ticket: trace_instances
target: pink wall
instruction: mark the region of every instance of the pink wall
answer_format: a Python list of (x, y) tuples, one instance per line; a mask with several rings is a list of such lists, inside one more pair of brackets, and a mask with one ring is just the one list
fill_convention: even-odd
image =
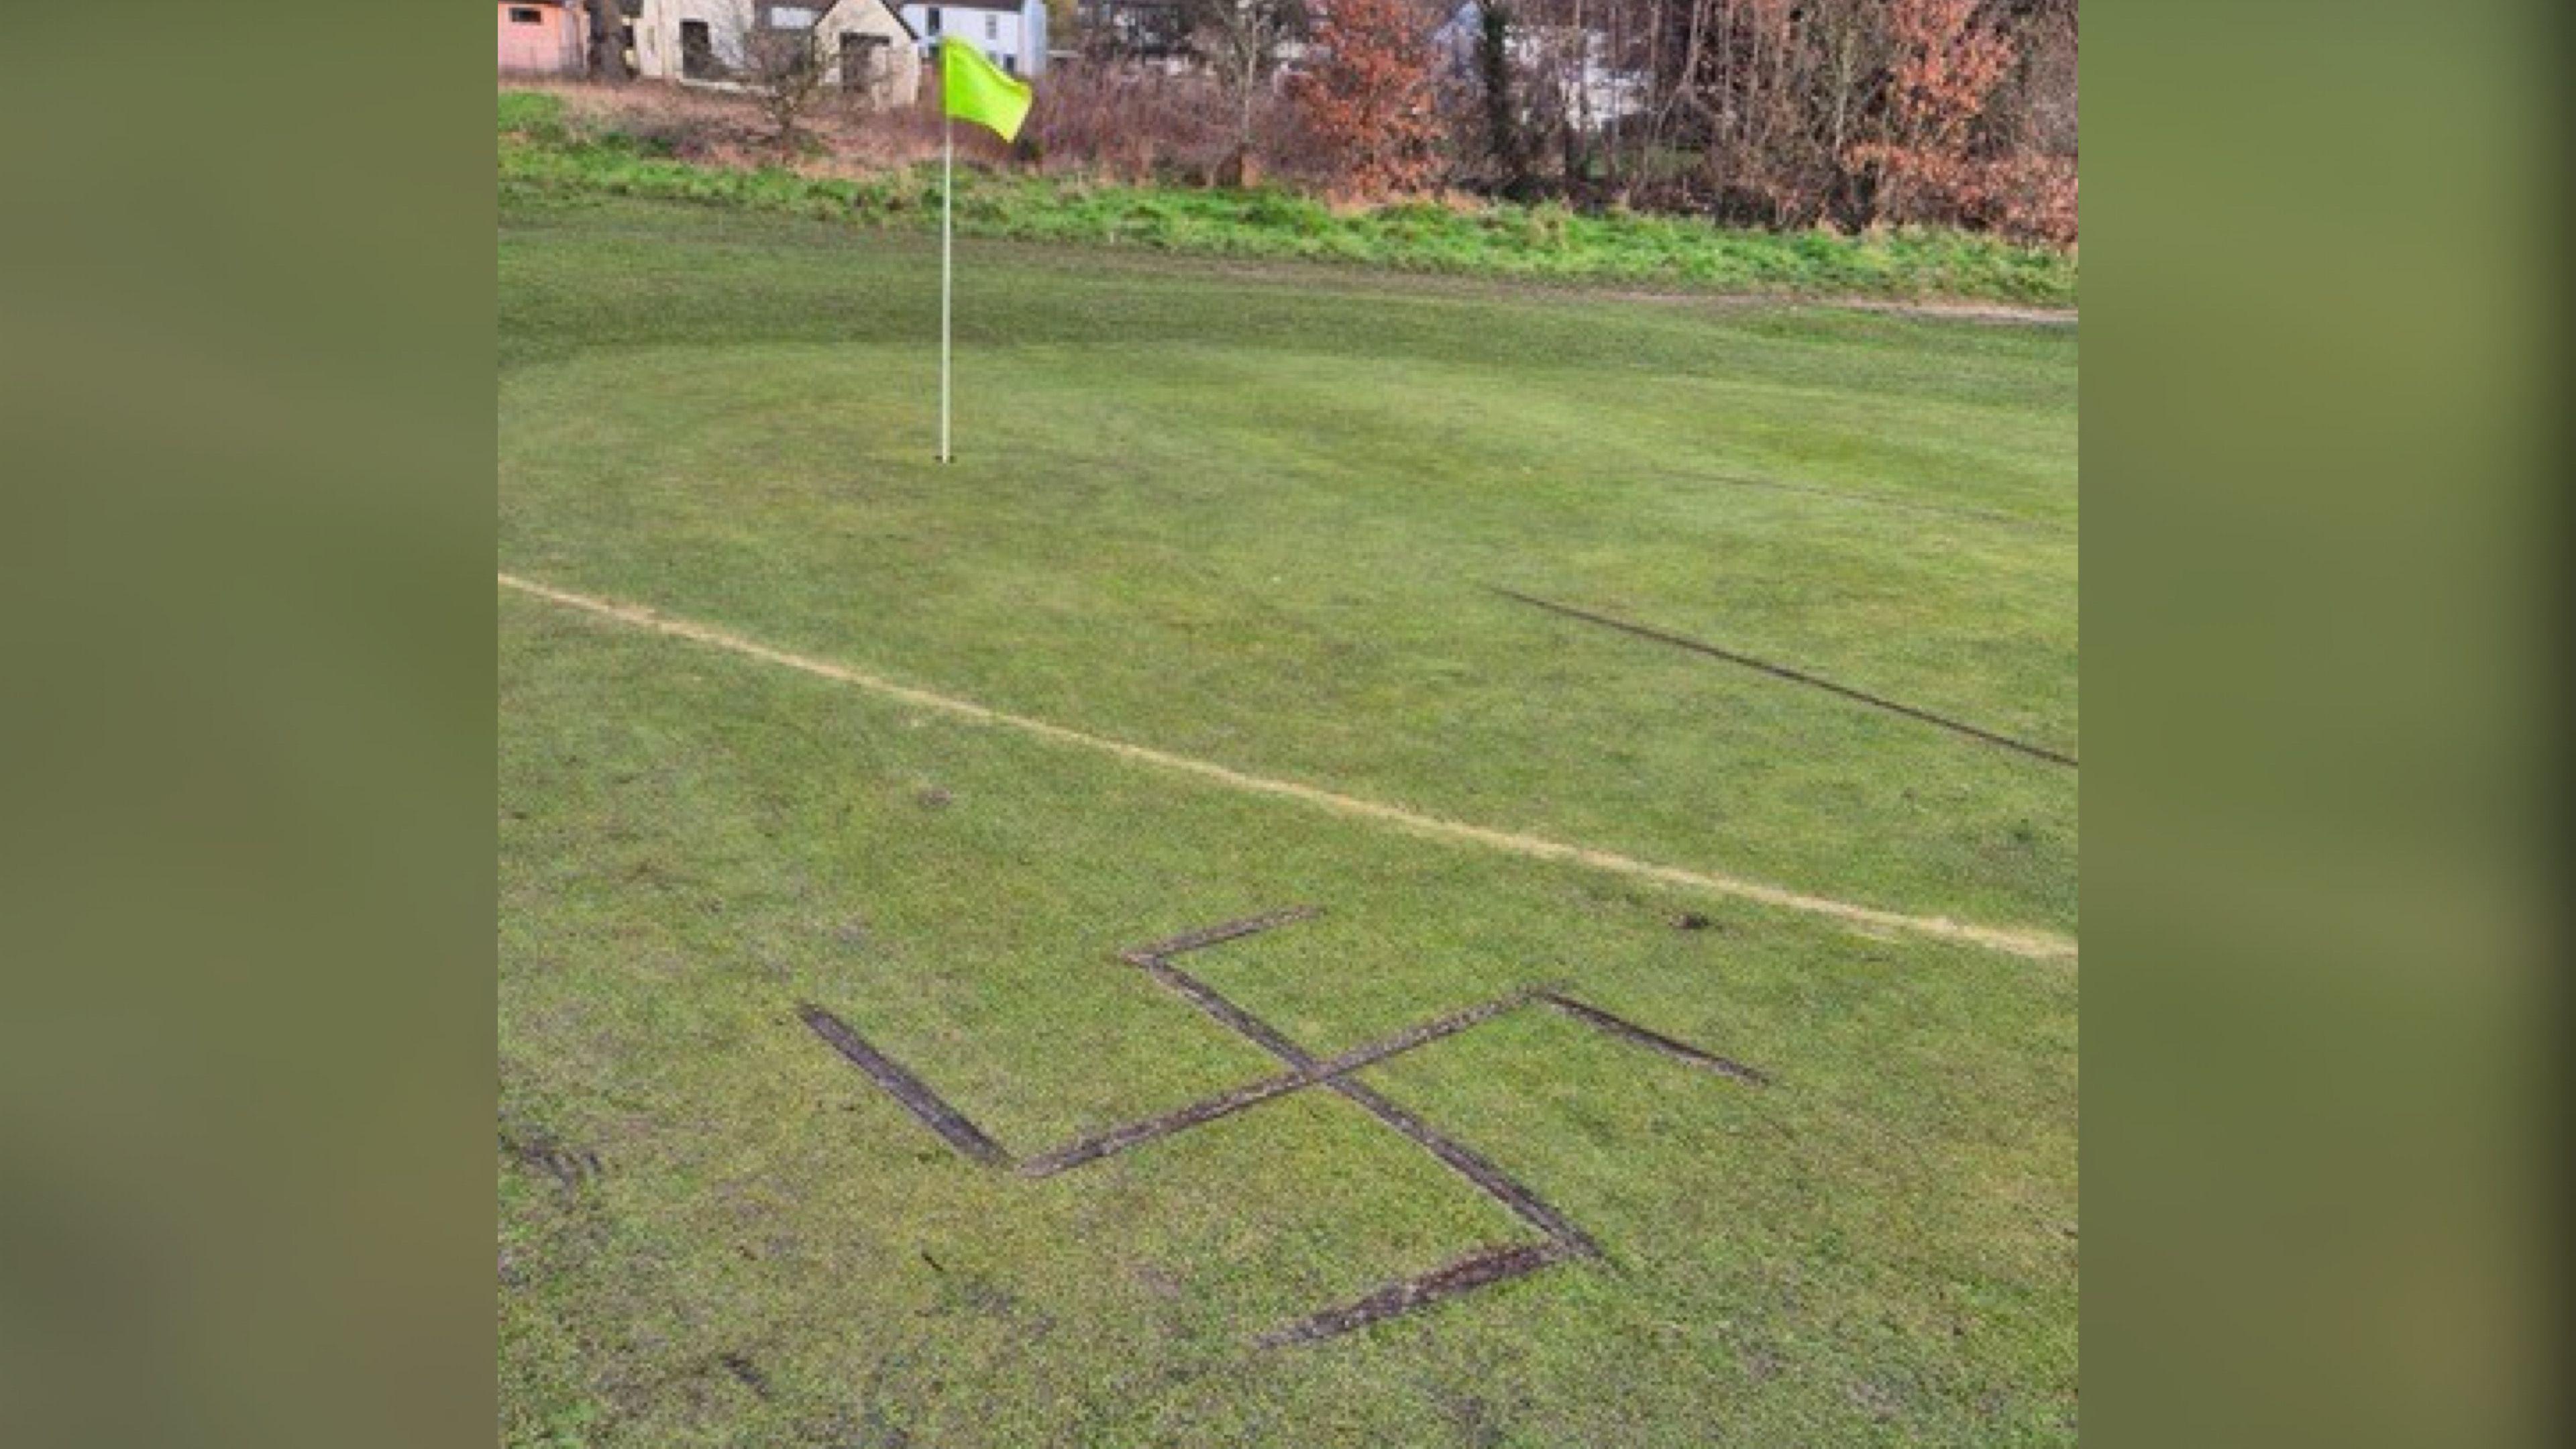
[[(579, 20), (569, 7), (559, 3), (505, 4), (498, 6), (499, 32), (498, 64), (500, 72), (526, 74), (580, 73), (583, 68)], [(513, 22), (512, 11), (537, 13), (536, 24)]]

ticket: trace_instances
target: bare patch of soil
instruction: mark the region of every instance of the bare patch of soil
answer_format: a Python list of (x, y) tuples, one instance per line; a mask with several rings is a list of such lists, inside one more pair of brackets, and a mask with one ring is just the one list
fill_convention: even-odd
[(497, 1139), (501, 1151), (522, 1168), (552, 1179), (567, 1192), (577, 1192), (604, 1173), (604, 1168), (597, 1152), (564, 1142), (544, 1128), (503, 1117)]

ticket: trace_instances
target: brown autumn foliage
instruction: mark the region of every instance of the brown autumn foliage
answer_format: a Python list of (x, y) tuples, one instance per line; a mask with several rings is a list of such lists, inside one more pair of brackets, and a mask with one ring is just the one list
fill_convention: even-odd
[[(1451, 26), (1441, 96), (1448, 113), (1452, 184), (1696, 214), (1736, 224), (1854, 229), (1914, 221), (1994, 229), (2021, 238), (2071, 244), (2076, 236), (2076, 0), (1489, 0), (1481, 23)], [(1492, 55), (1499, 18), (1504, 54)]]
[(2018, 37), (2023, 60), (2016, 74), (1989, 104), (1987, 120), (1995, 156), (1986, 195), (1987, 214), (1969, 219), (2012, 235), (2071, 246), (2078, 236), (2078, 32), (2074, 0), (2040, 6), (2019, 28)]
[[(1204, 72), (1172, 52), (1126, 54), (1100, 34), (1084, 34), (1081, 59), (1049, 66), (1019, 146), (960, 136), (961, 158), (1122, 180), (1229, 184), (1247, 126), (1246, 169), (1279, 183), (1365, 198), (1454, 188), (1688, 214), (1734, 224), (1855, 231), (1890, 223), (1956, 225), (2066, 246), (2078, 240), (2077, 0), (1497, 0), (1490, 15), (1451, 23), (1452, 0), (1306, 0), (1307, 31), (1250, 83)], [(826, 96), (796, 122), (816, 140), (797, 166), (860, 172), (937, 155), (936, 86), (926, 85), (920, 109), (871, 113)], [(621, 109), (664, 110), (677, 153), (777, 152), (775, 122), (725, 120), (748, 102), (658, 86), (599, 91)]]
[(1312, 25), (1317, 58), (1294, 77), (1291, 90), (1307, 135), (1327, 158), (1337, 190), (1368, 198), (1423, 191), (1439, 180), (1446, 161), (1440, 151), (1447, 128), (1435, 106), (1433, 59), (1419, 10), (1401, 0), (1336, 0)]
[(1980, 199), (1989, 182), (1989, 165), (1973, 149), (1974, 129), (1989, 99), (2018, 57), (1999, 28), (1977, 16), (1980, 0), (1889, 0), (1885, 23), (1892, 54), (1888, 73), (1886, 117), (1881, 137), (1852, 147), (1852, 160), (1875, 177), (1881, 214), (1895, 221), (1935, 220), (1962, 212)]
[(2078, 178), (2073, 158), (2033, 152), (2020, 152), (1983, 164), (1973, 204), (1959, 218), (2017, 237), (2072, 246), (2078, 237)]
[(1221, 175), (1248, 130), (1252, 149), (1269, 161), (1272, 173), (1295, 177), (1315, 174), (1298, 162), (1313, 148), (1300, 145), (1293, 108), (1265, 87), (1234, 95), (1215, 78), (1186, 71), (1172, 72), (1145, 66), (1088, 62), (1054, 66), (1038, 84), (1025, 136), (1044, 171), (1079, 173), (1122, 182), (1177, 180), (1204, 183)]
[(1991, 227), (2025, 238), (2071, 243), (2075, 233), (2076, 0), (1510, 0), (1513, 51), (1506, 84), (1523, 100), (1523, 154), (1543, 163), (1542, 190), (1761, 226), (1858, 228), (1905, 221)]

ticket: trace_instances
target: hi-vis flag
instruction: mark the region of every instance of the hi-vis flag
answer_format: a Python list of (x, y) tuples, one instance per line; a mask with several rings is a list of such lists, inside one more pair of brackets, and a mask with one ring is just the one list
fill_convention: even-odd
[(943, 102), (946, 115), (985, 125), (1007, 141), (1015, 137), (1031, 105), (1030, 87), (1000, 70), (973, 44), (960, 44), (954, 37), (942, 37), (940, 48)]

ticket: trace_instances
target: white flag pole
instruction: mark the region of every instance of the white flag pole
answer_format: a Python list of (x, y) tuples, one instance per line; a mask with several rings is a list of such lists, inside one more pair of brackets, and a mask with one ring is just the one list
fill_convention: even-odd
[[(943, 168), (941, 388), (939, 460), (945, 463), (951, 461), (950, 428), (953, 247), (953, 118), (948, 112), (943, 63), (942, 95), (944, 155)], [(948, 41), (943, 38), (941, 45), (943, 50)]]

